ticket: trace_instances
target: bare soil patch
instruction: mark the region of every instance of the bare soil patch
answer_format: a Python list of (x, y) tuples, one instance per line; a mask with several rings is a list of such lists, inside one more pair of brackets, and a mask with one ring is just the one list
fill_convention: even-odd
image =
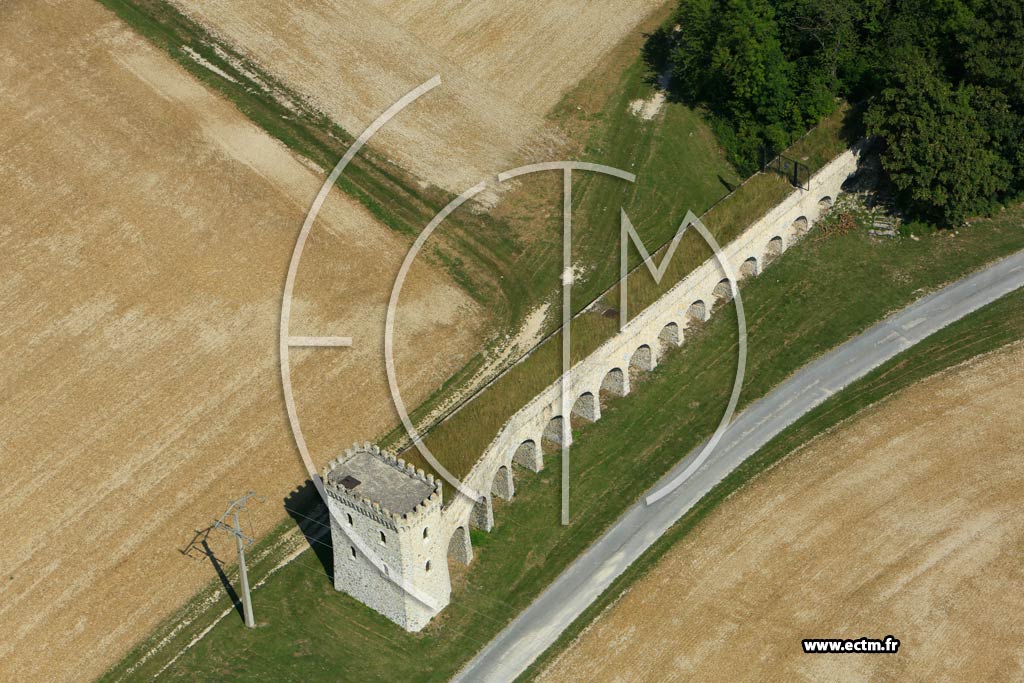
[(620, 41), (662, 5), (665, 0), (572, 0), (555, 3), (534, 1), (498, 3), (481, 0), (444, 4), (431, 0), (391, 0), (327, 2), (224, 0), (174, 0), (177, 5), (352, 133), (358, 133), (385, 108), (415, 86), (439, 73), (444, 84), (402, 115), (375, 140), (375, 145), (403, 167), (429, 182), (459, 193), (486, 176), (522, 163), (550, 159), (565, 143), (565, 137), (544, 118), (567, 90), (589, 73)]
[[(227, 500), (252, 488), (269, 499), (253, 514), (251, 533), (261, 535), (285, 517), (281, 499), (306, 476), (293, 445), (281, 394), (277, 354), (278, 316), (286, 270), (300, 225), (323, 178), (95, 3), (17, 1), (6, 6), (0, 26), (0, 258), (3, 324), (0, 330), (0, 458), (4, 473), (0, 486), (0, 595), (0, 679), (73, 681), (95, 678), (215, 575), (208, 562), (179, 554), (197, 530), (221, 513)], [(292, 357), (297, 399), (311, 450), (321, 463), (355, 439), (373, 438), (397, 422), (387, 392), (381, 349), (385, 304), (408, 244), (339, 191), (324, 206), (300, 267), (291, 333), (353, 336), (353, 349), (297, 351)], [(417, 265), (398, 316), (398, 365), (409, 404), (415, 404), (478, 349), (483, 315), (443, 273)], [(214, 551), (231, 563), (232, 546), (213, 535)], [(446, 354), (423, 339), (444, 337)]]
[[(874, 406), (790, 456), (721, 505), (603, 615), (539, 677), (543, 681), (863, 681), (1020, 680), (1024, 675), (1024, 570), (1019, 559), (1024, 551), (1024, 446), (1019, 439), (1024, 430), (1024, 345), (1018, 344), (927, 379)], [(890, 633), (902, 641), (899, 655), (804, 655), (802, 638), (881, 638)]]

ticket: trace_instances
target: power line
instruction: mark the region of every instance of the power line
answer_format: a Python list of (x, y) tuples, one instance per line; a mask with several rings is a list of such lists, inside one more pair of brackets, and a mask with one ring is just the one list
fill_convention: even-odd
[(285, 509), (291, 513), (292, 513), (326, 528), (330, 529), (330, 525), (318, 520), (303, 514), (285, 505)]
[(333, 549), (333, 545), (331, 543), (320, 540), (309, 536), (305, 536), (306, 540), (309, 542), (318, 544)]

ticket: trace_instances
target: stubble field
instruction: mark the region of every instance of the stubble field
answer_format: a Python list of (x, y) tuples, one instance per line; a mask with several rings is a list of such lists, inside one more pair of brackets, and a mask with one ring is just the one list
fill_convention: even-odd
[[(302, 220), (323, 178), (101, 7), (94, 3), (17, 1), (6, 6), (0, 25), (0, 245), (2, 324), (0, 331), (0, 465), (0, 531), (2, 535), (0, 679), (75, 681), (95, 678), (215, 576), (208, 560), (178, 552), (223, 510), (228, 499), (254, 488), (268, 500), (254, 509), (247, 531), (259, 536), (286, 517), (281, 500), (306, 477), (291, 439), (280, 388), (277, 352), (278, 315), (286, 269)], [(331, 195), (306, 247), (296, 287), (291, 334), (353, 336), (354, 348), (295, 351), (291, 354), (296, 397), (312, 453), (321, 464), (354, 439), (373, 438), (396, 423), (386, 384), (380, 347), (387, 296), (409, 243), (377, 222), (361, 205), (337, 191)], [(478, 350), (486, 315), (438, 269), (417, 264), (404, 290), (396, 341), (399, 374), (408, 402), (415, 405)], [(233, 561), (233, 546), (215, 534), (209, 540), (222, 562)], [(444, 337), (445, 354), (423, 339)]]
[[(1019, 557), (1024, 549), (1024, 451), (1018, 438), (1024, 429), (1020, 387), (1024, 374), (1024, 346), (1017, 344), (929, 378), (881, 402), (782, 461), (725, 502), (671, 550), (639, 582), (606, 611), (538, 678), (542, 681), (855, 681), (1016, 680), (1024, 675), (1022, 573)], [(902, 642), (899, 655), (804, 655), (802, 638), (882, 638), (890, 633)]]
[(622, 0), (496, 3), (485, 0), (446, 4), (428, 0), (390, 0), (327, 2), (220, 0), (174, 0), (175, 4), (351, 132), (357, 130), (406, 92), (438, 73), (444, 84), (417, 104), (424, 115), (400, 120), (381, 133), (377, 144), (392, 160), (422, 179), (458, 194), (487, 176), (523, 163), (551, 159), (565, 143), (565, 135), (544, 118), (568, 90), (599, 64), (608, 53), (652, 14), (667, 4), (662, 0)]

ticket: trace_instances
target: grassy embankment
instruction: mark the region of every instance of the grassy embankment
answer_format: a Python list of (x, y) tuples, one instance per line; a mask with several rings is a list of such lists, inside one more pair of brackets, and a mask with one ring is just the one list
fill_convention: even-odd
[[(639, 177), (635, 186), (620, 180), (591, 175), (579, 183), (575, 213), (598, 227), (580, 251), (619, 254), (619, 205), (624, 207), (651, 252), (671, 239), (688, 209), (684, 198), (672, 194), (674, 169), (685, 168), (678, 160), (686, 158), (672, 141), (672, 134), (688, 125), (674, 125), (668, 130), (636, 130), (645, 124), (632, 115), (618, 116), (631, 100), (643, 95), (646, 86), (637, 68), (626, 78), (621, 99), (609, 108), (607, 123), (587, 148), (598, 159), (610, 154), (614, 166), (636, 169)], [(555, 381), (561, 372), (561, 332), (555, 332), (526, 358), (448, 420), (437, 425), (423, 440), (436, 457), (458, 476), (467, 473), (509, 417), (534, 396)], [(794, 189), (776, 174), (754, 175), (700, 217), (721, 244), (725, 245)], [(618, 287), (606, 291), (618, 281), (618, 258), (605, 261), (595, 258), (584, 261), (604, 270), (581, 282), (579, 300), (589, 302), (599, 297), (602, 305), (577, 316), (572, 322), (571, 337), (574, 362), (585, 357), (618, 331), (618, 317), (601, 315), (603, 310), (618, 308)], [(643, 266), (628, 276), (630, 312), (636, 314), (712, 255), (708, 247), (693, 230), (682, 239), (661, 283), (657, 285)], [(791, 148), (788, 153), (805, 160), (814, 172), (843, 150), (855, 135), (844, 128), (849, 109), (844, 106)], [(666, 105), (665, 121), (693, 117), (695, 113), (679, 105)], [(635, 157), (637, 149), (626, 149), (625, 140), (650, 137), (646, 157)], [(408, 451), (404, 457), (427, 468), (416, 452)], [(391, 443), (403, 441), (404, 433), (391, 434)], [(631, 250), (634, 268), (640, 261), (636, 250)], [(683, 182), (701, 182), (686, 175)], [(703, 179), (708, 183), (717, 183), (719, 178)]]
[[(355, 138), (288, 88), (169, 3), (158, 0), (98, 0), (133, 29), (168, 54), (188, 72), (236, 106), (250, 120), (298, 154), (327, 170), (332, 169)], [(368, 146), (351, 162), (337, 182), (339, 188), (359, 201), (382, 223), (411, 239), (451, 197), (434, 186), (422, 187), (407, 173)], [(496, 276), (506, 274), (505, 265), (518, 249), (510, 232), (494, 222), (480, 222), (468, 215), (455, 218), (444, 242), (432, 255), (447, 265), (453, 277), (475, 298), (505, 306), (524, 297), (515, 279), (502, 280)], [(185, 49), (192, 50), (221, 74), (197, 62)]]
[[(561, 272), (560, 227), (552, 221), (560, 208), (557, 178), (534, 178), (506, 195), (498, 210), (487, 214), (463, 210), (451, 216), (434, 236), (424, 256), (446, 268), (454, 280), (489, 311), (494, 331), (515, 329), (530, 310), (553, 295)], [(331, 169), (355, 137), (310, 105), (303, 98), (169, 3), (159, 0), (99, 0), (135, 30), (177, 61), (182, 67), (231, 102), (253, 122), (301, 156), (326, 169)], [(672, 116), (641, 126), (620, 120), (621, 132), (615, 145), (644, 158), (681, 154), (691, 160), (687, 178), (698, 179), (673, 188), (678, 202), (701, 212), (728, 192), (718, 176), (735, 183), (735, 175), (700, 117), (680, 106)], [(375, 150), (372, 142), (353, 160), (337, 182), (340, 189), (357, 199), (381, 221), (411, 241), (451, 198), (452, 194), (434, 186), (425, 186)], [(642, 37), (638, 34), (625, 41), (602, 68), (605, 72), (588, 78), (590, 85), (603, 81), (602, 97), (590, 100), (588, 109), (566, 108), (556, 123), (572, 127), (575, 132), (607, 128), (604, 121), (626, 95), (649, 91), (641, 65), (635, 59)], [(422, 412), (473, 375), (483, 358), (479, 355), (425, 403)], [(592, 225), (582, 220), (575, 229), (581, 244), (591, 242)], [(594, 250), (587, 257), (608, 260), (618, 252)], [(228, 77), (196, 62), (187, 48)], [(658, 132), (655, 136), (634, 136), (640, 128)], [(586, 263), (586, 269), (605, 270), (603, 263)], [(566, 156), (575, 156), (575, 149), (565, 149)]]
[[(578, 432), (573, 449), (573, 523), (567, 527), (559, 526), (558, 454), (549, 455), (546, 470), (538, 475), (520, 473), (514, 504), (497, 503), (495, 529), (489, 534), (474, 534), (476, 557), (470, 572), (456, 571), (452, 604), (422, 634), (410, 635), (333, 589), (327, 575), (331, 551), (322, 546), (285, 567), (255, 595), (261, 627), (248, 632), (233, 615), (220, 623), (167, 671), (168, 678), (237, 680), (270, 679), (336, 680), (343, 671), (346, 680), (443, 681), (541, 591), (584, 548), (669, 467), (711, 432), (727, 399), (735, 358), (735, 316), (731, 306), (722, 309), (700, 332), (670, 356), (628, 397), (608, 403), (601, 421)], [(913, 240), (875, 242), (860, 231), (828, 237), (813, 235), (744, 287), (750, 345), (743, 405), (761, 396), (796, 369), (924, 292), (1024, 246), (1024, 207), (1018, 207), (953, 234), (936, 234)], [(678, 527), (684, 529), (731, 490), (795, 445), (887, 392), (939, 368), (1021, 336), (1021, 296), (1017, 294), (938, 335), (816, 411), (768, 449), (739, 470)], [(188, 628), (175, 637), (167, 652), (176, 652), (195, 631)], [(140, 678), (160, 668), (159, 656), (136, 671)]]
[[(686, 107), (669, 103), (650, 121), (632, 114), (630, 103), (650, 99), (655, 93), (640, 53), (641, 34), (625, 39), (604, 64), (567, 95), (550, 118), (557, 125), (585, 142), (569, 155), (633, 171), (639, 176), (636, 184), (586, 173), (576, 173), (574, 197), (574, 259), (584, 276), (573, 288), (575, 313), (618, 280), (618, 207), (624, 207), (650, 250), (670, 239), (688, 209), (698, 214), (713, 206), (702, 218), (721, 243), (726, 242), (791, 190), (779, 176), (757, 175), (744, 182), (741, 192), (725, 195), (740, 183), (701, 116)], [(552, 174), (540, 174), (506, 196), (493, 216), (458, 211), (436, 235), (440, 238), (431, 253), (471, 295), (485, 303), (495, 329), (513, 328), (532, 307), (553, 297), (561, 268), (560, 180)], [(247, 117), (296, 152), (324, 168), (331, 168), (354, 138), (281, 83), (168, 3), (157, 0), (100, 0), (127, 23), (240, 109)], [(441, 461), (458, 476), (466, 473), (506, 419), (559, 374), (558, 334), (452, 420), (435, 428), (426, 442)], [(360, 201), (385, 224), (411, 239), (452, 196), (437, 187), (422, 188), (416, 180), (372, 149), (372, 145), (355, 158), (337, 182), (340, 188)], [(705, 245), (693, 234), (683, 241), (660, 288), (643, 273), (630, 280), (631, 309), (637, 312), (709, 255)], [(838, 114), (789, 151), (815, 168), (838, 152), (851, 137), (834, 135), (843, 117)], [(574, 357), (582, 358), (615, 332), (615, 320), (586, 314), (573, 323)], [(474, 375), (483, 358), (479, 354), (412, 413), (415, 422)], [(187, 47), (225, 74), (227, 78), (195, 61), (183, 48)], [(396, 429), (381, 442), (394, 446), (403, 442), (405, 432)], [(560, 315), (552, 315), (547, 328), (553, 330)], [(614, 291), (606, 305), (616, 307)]]
[[(875, 370), (803, 417), (774, 439), (721, 482), (663, 536), (601, 595), (517, 681), (530, 681), (571, 644), (575, 638), (621, 595), (653, 568), (672, 547), (690, 533), (726, 498), (804, 444), (876, 402), (918, 381), (977, 356), (1024, 339), (1024, 289), (1011, 294), (953, 324)], [(1017, 212), (1022, 224), (1024, 218)]]

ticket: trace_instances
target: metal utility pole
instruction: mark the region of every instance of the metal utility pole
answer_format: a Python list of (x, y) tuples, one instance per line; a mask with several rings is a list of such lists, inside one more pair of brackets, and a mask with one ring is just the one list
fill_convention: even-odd
[[(244, 624), (251, 629), (255, 626), (253, 614), (245, 560), (244, 549), (246, 544), (251, 545), (255, 540), (242, 532), (239, 519), (239, 512), (246, 509), (246, 503), (251, 498), (261, 502), (265, 499), (257, 496), (251, 491), (244, 496), (236, 500), (231, 501), (227, 509), (220, 519), (215, 522), (214, 527), (235, 536), (237, 542), (238, 558), (241, 587), (241, 597), (243, 608)], [(225, 522), (230, 514), (232, 518), (232, 525)]]

